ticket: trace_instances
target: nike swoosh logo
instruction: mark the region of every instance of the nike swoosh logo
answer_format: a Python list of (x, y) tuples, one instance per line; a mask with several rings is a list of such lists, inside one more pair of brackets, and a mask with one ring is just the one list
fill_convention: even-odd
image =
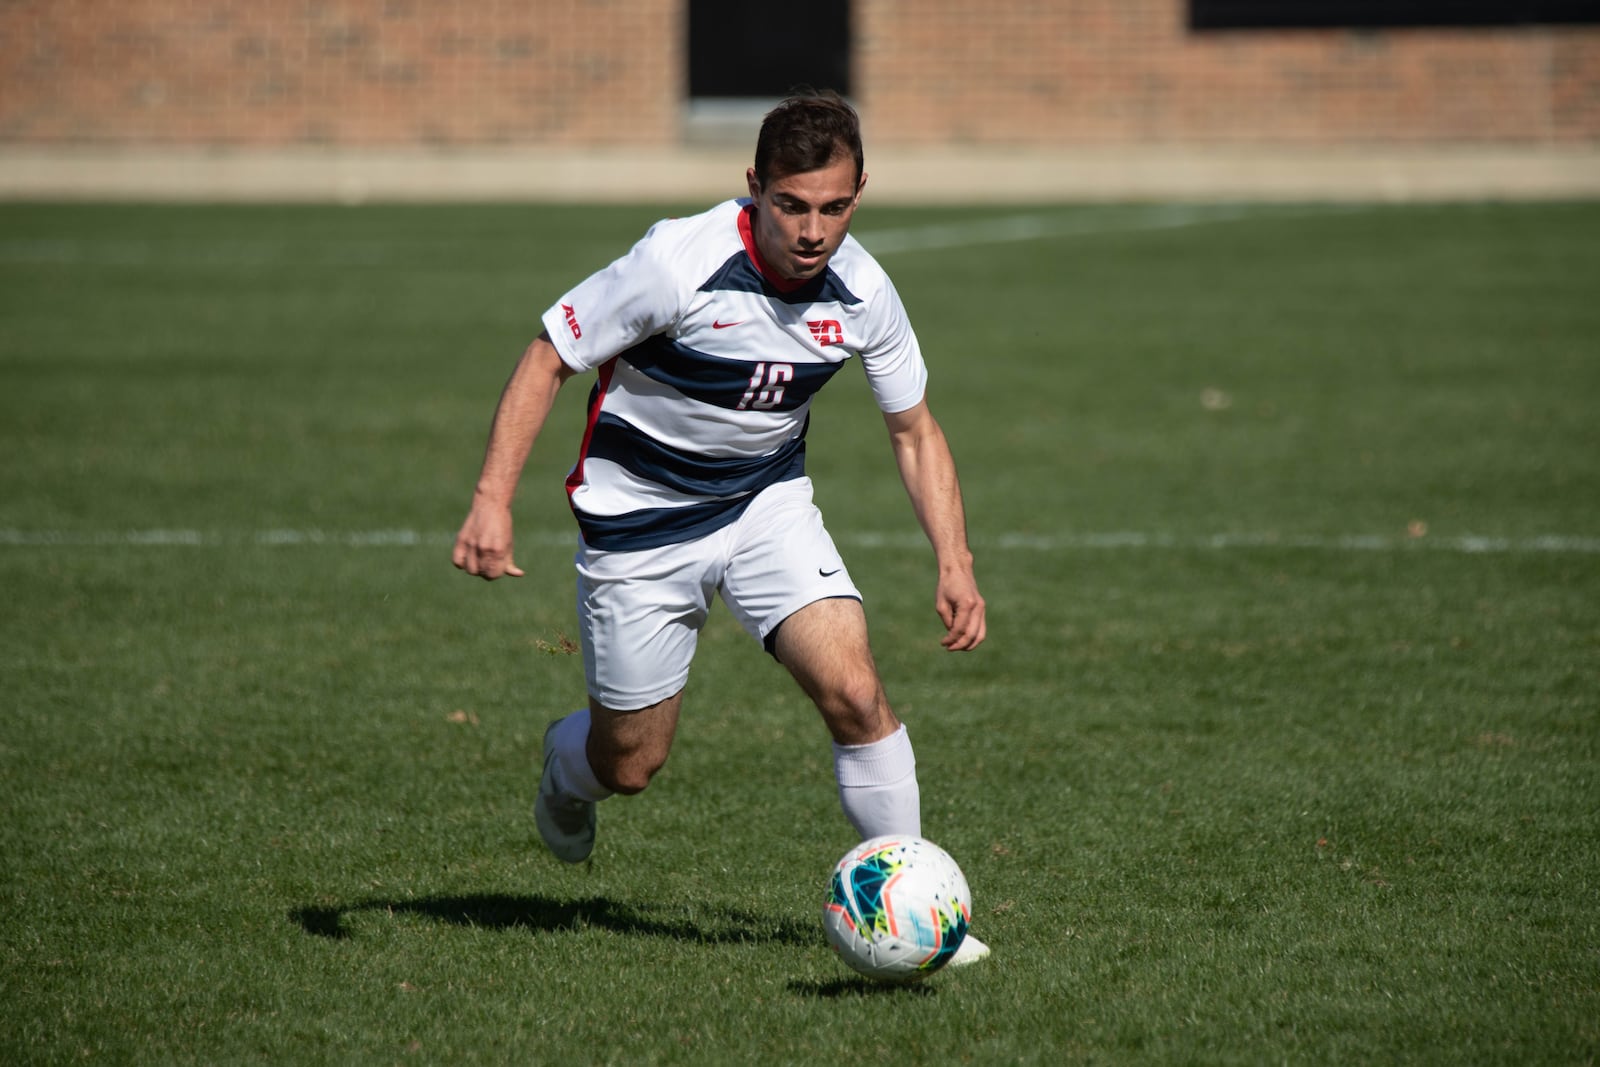
[(743, 320), (739, 320), (731, 322), (713, 321), (712, 328), (718, 330), (733, 327), (742, 324)]
[(832, 570), (825, 570), (819, 567), (819, 575), (823, 577), (830, 577), (839, 573), (844, 568), (836, 568)]

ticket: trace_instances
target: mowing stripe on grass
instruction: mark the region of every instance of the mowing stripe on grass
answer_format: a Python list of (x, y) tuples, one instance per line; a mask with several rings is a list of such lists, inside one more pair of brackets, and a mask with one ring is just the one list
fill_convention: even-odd
[[(1557, 535), (1523, 537), (1335, 535), (1311, 536), (1242, 532), (1186, 535), (1129, 531), (1048, 534), (1006, 533), (972, 538), (975, 549), (1045, 553), (1082, 550), (1207, 550), (1291, 549), (1328, 552), (1374, 552), (1429, 550), (1475, 555), (1540, 554), (1600, 555), (1600, 537)], [(450, 547), (454, 534), (400, 529), (344, 531), (312, 529), (274, 529), (250, 531), (205, 531), (188, 529), (102, 530), (33, 530), (0, 527), (0, 547), (49, 548), (115, 547), (269, 547), (324, 546), (354, 548)], [(918, 532), (845, 531), (834, 536), (844, 546), (865, 549), (918, 549), (927, 545)], [(549, 547), (575, 546), (577, 534), (569, 531), (535, 530), (518, 532), (519, 542)]]
[[(176, 239), (168, 241), (49, 237), (0, 239), (0, 266), (53, 266), (237, 268), (250, 269), (305, 263), (310, 253), (316, 265), (342, 267), (382, 267), (430, 260), (431, 247), (421, 242), (354, 240), (312, 248), (305, 242), (259, 239)], [(945, 224), (858, 230), (856, 236), (875, 255), (963, 248), (978, 245), (1164, 230), (1245, 220), (1296, 218), (1369, 210), (1357, 204), (1283, 205), (1238, 203), (1127, 205), (1066, 212), (1031, 212)]]

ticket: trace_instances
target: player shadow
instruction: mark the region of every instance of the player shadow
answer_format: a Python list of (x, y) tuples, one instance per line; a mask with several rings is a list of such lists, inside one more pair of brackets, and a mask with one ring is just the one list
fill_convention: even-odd
[(545, 932), (596, 927), (624, 934), (712, 944), (745, 943), (776, 943), (788, 945), (815, 945), (820, 940), (815, 928), (788, 918), (764, 917), (726, 906), (708, 905), (674, 909), (618, 902), (604, 897), (564, 900), (538, 895), (470, 894), (433, 896), (406, 900), (371, 899), (335, 906), (306, 906), (292, 910), (288, 915), (306, 934), (339, 941), (353, 936), (345, 920), (353, 913), (370, 912), (413, 915), (464, 927), (495, 930)]

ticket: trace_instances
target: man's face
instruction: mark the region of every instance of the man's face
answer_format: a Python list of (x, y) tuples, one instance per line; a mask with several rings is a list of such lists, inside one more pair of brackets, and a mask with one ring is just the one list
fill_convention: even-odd
[(758, 250), (767, 266), (791, 281), (805, 281), (821, 273), (844, 239), (865, 183), (865, 174), (857, 183), (854, 159), (843, 154), (821, 169), (778, 177), (761, 186), (752, 167), (747, 172), (747, 181), (755, 209), (754, 232)]

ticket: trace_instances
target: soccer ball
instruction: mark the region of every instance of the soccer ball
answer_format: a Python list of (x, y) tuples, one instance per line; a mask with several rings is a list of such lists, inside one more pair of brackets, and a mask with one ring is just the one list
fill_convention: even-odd
[(824, 932), (836, 952), (851, 968), (875, 980), (902, 984), (918, 980), (947, 965), (966, 936), (971, 914), (971, 893), (961, 869), (948, 853), (929, 841), (909, 835), (886, 835), (863, 841), (841, 858), (834, 868), (823, 912)]

